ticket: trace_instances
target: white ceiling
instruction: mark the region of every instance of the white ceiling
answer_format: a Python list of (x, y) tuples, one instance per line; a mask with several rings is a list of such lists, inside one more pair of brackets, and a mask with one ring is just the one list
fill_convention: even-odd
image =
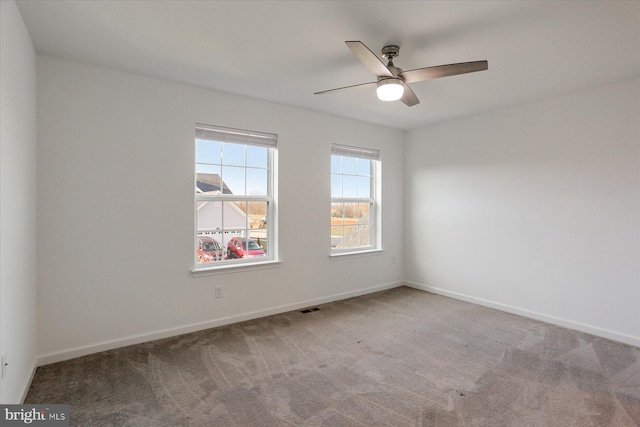
[[(454, 118), (485, 112), (640, 76), (640, 1), (631, 1), (339, 1), (17, 1), (37, 52), (97, 65), (309, 109), (401, 129), (410, 129)], [(409, 108), (400, 102), (379, 102), (372, 86), (317, 97), (313, 92), (376, 80), (343, 43), (347, 40), (360, 40), (378, 55), (385, 44), (398, 44), (402, 49), (394, 64), (406, 70), (430, 66), (487, 59), (490, 68), (486, 71), (411, 84), (421, 103)]]

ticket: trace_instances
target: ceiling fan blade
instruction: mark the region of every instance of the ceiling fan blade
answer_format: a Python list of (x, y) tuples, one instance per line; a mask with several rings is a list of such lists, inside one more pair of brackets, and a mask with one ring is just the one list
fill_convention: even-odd
[(322, 91), (314, 93), (316, 95), (322, 95), (324, 94), (336, 92), (353, 88), (370, 85), (375, 84), (377, 84), (377, 82), (367, 82), (369, 83), (365, 83), (354, 85), (338, 88)]
[(361, 62), (373, 73), (377, 76), (393, 77), (393, 75), (389, 69), (385, 65), (366, 45), (359, 41), (345, 41), (347, 45)]
[(410, 87), (406, 84), (404, 86), (404, 92), (402, 97), (400, 100), (406, 105), (410, 107), (412, 106), (420, 103), (419, 99), (417, 97)]
[(398, 74), (403, 78), (406, 83), (410, 83), (462, 74), (486, 70), (488, 69), (488, 61), (485, 60), (479, 61), (451, 64), (429, 67), (419, 69), (404, 71)]

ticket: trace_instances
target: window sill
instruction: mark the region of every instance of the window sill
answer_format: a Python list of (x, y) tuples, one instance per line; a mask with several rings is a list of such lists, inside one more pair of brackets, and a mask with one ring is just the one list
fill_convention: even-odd
[(235, 264), (212, 267), (192, 269), (191, 272), (192, 277), (198, 277), (221, 274), (225, 274), (243, 271), (247, 271), (271, 268), (277, 268), (282, 264), (282, 260), (269, 260), (269, 261)]
[(372, 255), (380, 255), (385, 250), (381, 249), (371, 249), (367, 250), (347, 252), (332, 253), (329, 255), (330, 259), (343, 259), (347, 258), (363, 256)]

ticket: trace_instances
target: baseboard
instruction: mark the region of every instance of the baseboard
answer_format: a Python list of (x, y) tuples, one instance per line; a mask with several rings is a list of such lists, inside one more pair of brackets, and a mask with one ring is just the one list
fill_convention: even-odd
[(105, 351), (141, 343), (180, 335), (207, 329), (254, 319), (282, 313), (320, 304), (328, 303), (403, 286), (405, 282), (395, 282), (328, 296), (274, 307), (208, 321), (131, 336), (125, 338), (105, 341), (93, 344), (40, 355), (37, 360), (37, 367)]
[(23, 404), (25, 400), (36, 372), (37, 367), (37, 363), (35, 359), (31, 367), (30, 372), (31, 372), (27, 379), (25, 384), (20, 398), (19, 401), (20, 404)]
[(413, 282), (407, 281), (406, 286), (425, 291), (484, 306), (502, 311), (545, 322), (616, 341), (635, 346), (640, 348), (640, 337), (624, 334), (590, 325), (532, 311), (467, 295)]

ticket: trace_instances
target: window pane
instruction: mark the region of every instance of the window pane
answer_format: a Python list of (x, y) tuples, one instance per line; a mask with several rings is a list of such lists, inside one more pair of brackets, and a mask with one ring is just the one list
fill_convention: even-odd
[(342, 156), (335, 155), (331, 155), (331, 173), (341, 173), (341, 162)]
[(370, 176), (371, 174), (371, 160), (358, 158), (357, 163), (358, 175)]
[(267, 169), (247, 169), (247, 194), (252, 195), (267, 195), (268, 180)]
[(248, 228), (251, 222), (248, 217), (248, 208), (249, 202), (245, 201), (240, 202), (228, 202), (230, 208), (236, 208), (238, 217), (237, 225), (234, 225), (234, 227), (240, 227), (244, 229)]
[(223, 234), (221, 242), (226, 251), (230, 240), (234, 238), (241, 238), (246, 236), (246, 216), (242, 208), (246, 209), (246, 202), (241, 203), (231, 202), (222, 202), (223, 206), (223, 215), (224, 221)]
[(371, 198), (371, 178), (369, 177), (357, 176), (357, 197), (362, 198)]
[(199, 175), (201, 173), (210, 174), (220, 174), (220, 166), (215, 165), (203, 164), (197, 164), (196, 167), (196, 171)]
[(224, 182), (230, 190), (231, 194), (238, 195), (245, 195), (245, 168), (240, 167), (222, 166), (222, 178)]
[(369, 225), (361, 226), (358, 227), (359, 231), (359, 246), (363, 247), (372, 245), (371, 244), (370, 233), (370, 228), (371, 227)]
[(362, 247), (366, 247), (370, 246), (370, 226), (359, 226), (345, 227), (343, 242), (342, 248), (349, 249), (353, 249)]
[(247, 206), (248, 212), (249, 222), (249, 226), (254, 229), (266, 229), (268, 221), (267, 215), (268, 215), (268, 202), (248, 202)]
[(371, 204), (367, 203), (361, 203), (359, 204), (358, 205), (358, 224), (370, 224), (370, 212)]
[[(268, 248), (267, 233), (267, 229), (251, 229), (249, 235), (251, 240), (252, 240), (256, 243), (258, 247), (260, 247), (265, 254), (267, 254)], [(254, 256), (260, 256), (259, 250), (254, 253)]]
[[(249, 218), (249, 225), (251, 228), (249, 231), (249, 236), (264, 252), (266, 255), (268, 248), (267, 242), (269, 220), (267, 216), (269, 212), (269, 206), (267, 202), (249, 202), (247, 205), (247, 210)], [(260, 256), (260, 253), (256, 252), (254, 256)]]
[(197, 139), (196, 142), (196, 163), (220, 164), (220, 159), (221, 143), (216, 141), (201, 140)]
[(358, 214), (358, 203), (345, 203), (343, 206), (344, 211), (343, 215), (344, 213), (345, 224), (356, 224), (359, 215)]
[(351, 174), (355, 175), (357, 171), (357, 159), (353, 157), (350, 157), (344, 156), (342, 162), (342, 173), (345, 174)]
[(204, 166), (205, 171), (200, 171), (200, 168), (197, 168), (196, 183), (196, 193), (209, 194), (229, 194), (229, 189), (224, 187), (221, 180), (220, 173), (220, 166)]
[(247, 166), (254, 167), (267, 168), (267, 159), (268, 149), (265, 147), (251, 146), (247, 146), (246, 150), (247, 160)]
[(344, 222), (344, 204), (342, 203), (332, 203), (331, 206), (331, 222), (332, 226), (334, 225), (338, 225), (342, 226)]
[(203, 233), (197, 235), (196, 256), (196, 263), (209, 263), (221, 261), (224, 259), (225, 252), (221, 243), (220, 244), (221, 233)]
[(351, 227), (345, 227), (344, 232), (344, 236), (342, 241), (342, 245), (338, 248), (349, 249), (353, 249), (358, 247), (358, 230), (356, 225)]
[(343, 205), (344, 213), (344, 230), (343, 245), (351, 245), (349, 246), (343, 246), (346, 247), (357, 247), (353, 246), (357, 241), (357, 233), (358, 211), (358, 203), (346, 203)]
[(227, 165), (231, 165), (244, 166), (245, 164), (244, 153), (245, 149), (245, 145), (228, 143), (224, 143), (222, 147), (222, 164)]
[(355, 176), (343, 175), (343, 192), (342, 197), (349, 198), (353, 198), (357, 196), (356, 185), (357, 187), (357, 177)]
[(198, 234), (216, 231), (220, 231), (223, 227), (223, 219), (222, 212), (223, 214), (222, 202), (197, 202), (197, 230)]
[(344, 219), (343, 218), (343, 203), (331, 203), (331, 247), (334, 248), (338, 246), (342, 243)]
[(224, 210), (224, 226), (225, 232), (234, 232), (234, 234), (241, 233), (246, 229), (247, 223), (245, 211), (246, 211), (246, 202), (223, 202)]
[(333, 175), (332, 173), (331, 178), (331, 197), (342, 197), (342, 176), (340, 175)]

